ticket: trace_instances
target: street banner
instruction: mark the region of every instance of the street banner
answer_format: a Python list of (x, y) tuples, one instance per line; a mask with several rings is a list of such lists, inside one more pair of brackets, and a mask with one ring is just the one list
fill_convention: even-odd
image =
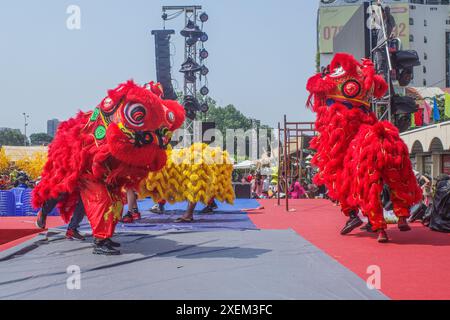
[(431, 107), (427, 101), (424, 101), (424, 124), (429, 125), (431, 121)]
[(433, 111), (434, 117), (434, 121), (440, 121), (440, 114), (437, 101), (436, 97), (434, 97), (434, 106)]
[(449, 117), (450, 119), (450, 95), (449, 93), (445, 93), (445, 116)]

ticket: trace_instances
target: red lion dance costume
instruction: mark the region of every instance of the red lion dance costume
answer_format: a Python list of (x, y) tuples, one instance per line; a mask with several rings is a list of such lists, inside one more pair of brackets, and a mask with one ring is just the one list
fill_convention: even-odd
[(81, 200), (93, 231), (96, 246), (107, 246), (114, 232), (116, 224), (121, 218), (123, 206), (123, 192), (125, 188), (137, 188), (142, 180), (146, 178), (151, 171), (158, 171), (165, 166), (167, 158), (165, 150), (170, 141), (172, 132), (181, 126), (185, 118), (184, 109), (175, 101), (161, 100), (162, 90), (159, 84), (150, 83), (142, 87), (131, 81), (119, 85), (116, 89), (108, 91), (108, 96), (91, 112), (81, 112), (75, 117), (60, 124), (54, 140), (49, 148), (48, 159), (42, 174), (42, 179), (33, 192), (33, 205), (37, 208), (41, 208), (49, 201), (57, 202), (63, 218), (67, 223)]
[(368, 217), (372, 230), (379, 232), (378, 242), (387, 242), (386, 223), (384, 219), (381, 195), (384, 184), (387, 184), (391, 191), (391, 198), (394, 205), (394, 212), (399, 219), (399, 228), (403, 231), (410, 231), (407, 220), (411, 206), (420, 201), (422, 194), (412, 170), (407, 147), (400, 137), (397, 128), (389, 122), (377, 120), (376, 115), (370, 110), (370, 101), (372, 97), (380, 98), (386, 93), (387, 85), (383, 78), (375, 73), (371, 60), (363, 60), (361, 64), (352, 55), (338, 52), (325, 73), (314, 75), (307, 83), (307, 89), (311, 95), (313, 112), (317, 112), (316, 129), (319, 134), (313, 139), (311, 146), (318, 151), (312, 161), (319, 169), (319, 173), (315, 176), (314, 181), (317, 185), (324, 185), (328, 188), (330, 198), (339, 201), (344, 214), (350, 217), (341, 234), (347, 234), (364, 223), (358, 217), (359, 208)]

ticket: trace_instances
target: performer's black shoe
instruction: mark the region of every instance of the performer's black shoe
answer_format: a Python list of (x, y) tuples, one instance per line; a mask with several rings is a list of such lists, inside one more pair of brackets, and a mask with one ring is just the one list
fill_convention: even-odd
[(75, 240), (84, 241), (85, 239), (85, 237), (79, 233), (77, 229), (71, 230), (73, 229), (68, 229), (66, 233), (66, 239), (71, 240)]
[(212, 206), (208, 206), (210, 205), (207, 206), (203, 209), (202, 209), (200, 213), (202, 214), (206, 214), (213, 213), (214, 209), (213, 210)]
[(105, 255), (109, 256), (114, 255), (120, 255), (120, 251), (112, 247), (108, 241), (108, 239), (103, 240), (97, 239), (94, 240), (94, 245), (93, 254), (101, 255)]
[(158, 204), (158, 203), (156, 204), (152, 207), (150, 211), (153, 213), (158, 214), (164, 214), (165, 212), (165, 206), (162, 204)]
[(46, 223), (47, 215), (46, 215), (40, 210), (37, 216), (36, 225), (39, 229), (46, 229)]
[(121, 247), (121, 244), (110, 239), (107, 239), (105, 240), (111, 247), (116, 248)]
[(218, 205), (217, 205), (216, 201), (213, 200), (212, 204), (208, 206), (210, 207), (214, 210), (217, 210), (218, 209)]
[(350, 233), (355, 229), (363, 225), (363, 221), (358, 217), (357, 213), (353, 212), (352, 212), (349, 219), (344, 227), (341, 231), (341, 235), (346, 235)]
[(213, 213), (214, 210), (218, 209), (218, 207), (217, 203), (213, 200), (211, 204), (207, 205), (201, 212), (202, 214), (206, 214)]
[(372, 227), (371, 223), (370, 222), (365, 225), (366, 226), (361, 227), (361, 229), (360, 230), (372, 233), (375, 232)]

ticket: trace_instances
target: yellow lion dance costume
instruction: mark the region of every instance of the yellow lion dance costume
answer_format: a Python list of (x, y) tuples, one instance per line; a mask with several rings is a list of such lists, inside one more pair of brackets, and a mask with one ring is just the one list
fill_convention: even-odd
[(173, 149), (169, 148), (167, 151), (168, 159), (166, 166), (160, 171), (156, 172), (150, 172), (141, 189), (141, 196), (150, 197), (156, 202), (165, 200), (172, 204), (178, 202), (188, 201), (192, 203), (202, 202), (207, 205), (209, 201), (214, 198), (221, 202), (226, 202), (233, 205), (235, 196), (232, 184), (232, 178), (233, 166), (228, 153), (218, 148), (213, 148), (201, 143), (197, 143), (188, 148), (180, 149)]

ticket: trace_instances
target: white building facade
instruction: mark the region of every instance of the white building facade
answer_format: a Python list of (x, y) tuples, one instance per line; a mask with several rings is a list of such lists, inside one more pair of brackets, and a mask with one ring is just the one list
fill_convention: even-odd
[(448, 121), (409, 131), (401, 134), (402, 139), (404, 140), (408, 147), (412, 164), (415, 169), (423, 174), (427, 174), (433, 178), (435, 178), (442, 174), (450, 174), (450, 121)]

